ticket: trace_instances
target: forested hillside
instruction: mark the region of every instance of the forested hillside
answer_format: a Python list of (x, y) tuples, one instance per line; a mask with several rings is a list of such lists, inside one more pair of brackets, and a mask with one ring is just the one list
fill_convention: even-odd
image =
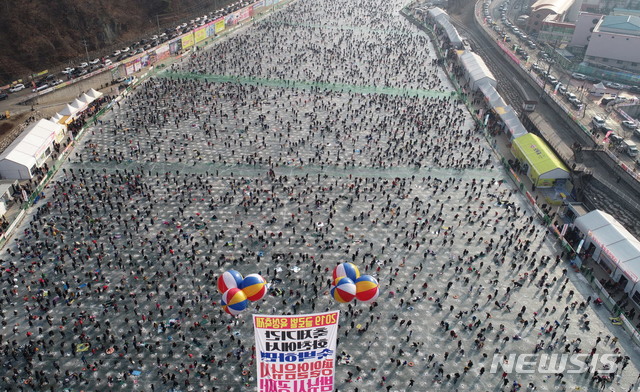
[(86, 58), (84, 42), (86, 43), (91, 56), (96, 57), (101, 53), (106, 53), (140, 38), (142, 34), (157, 31), (158, 21), (165, 29), (184, 19), (211, 11), (218, 5), (227, 1), (218, 0), (31, 0), (1, 0), (0, 5), (0, 85), (15, 78), (82, 58)]

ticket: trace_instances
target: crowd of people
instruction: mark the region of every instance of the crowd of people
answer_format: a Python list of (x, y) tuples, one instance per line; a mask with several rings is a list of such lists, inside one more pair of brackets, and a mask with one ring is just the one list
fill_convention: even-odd
[[(636, 359), (620, 329), (597, 316), (591, 296), (568, 267), (566, 257), (505, 176), (468, 110), (455, 97), (428, 39), (399, 15), (400, 1), (298, 0), (205, 50), (198, 51), (144, 83), (94, 125), (48, 187), (2, 255), (2, 278), (0, 351), (4, 354), (1, 384), (8, 390), (44, 390), (244, 391), (255, 388), (256, 360), (251, 314), (300, 314), (341, 309), (336, 391), (523, 390), (604, 387), (628, 388), (637, 381)], [(598, 363), (587, 373), (518, 374), (504, 370), (513, 354), (536, 352), (615, 355), (615, 374)], [(269, 295), (235, 318), (222, 311), (215, 279), (230, 268), (262, 274), (270, 284)], [(329, 294), (332, 267), (347, 260), (380, 281), (381, 295), (375, 304), (337, 304)], [(214, 82), (206, 75), (238, 77), (238, 81)], [(354, 92), (352, 86), (370, 86), (371, 92)], [(327, 89), (300, 82), (326, 83)]]

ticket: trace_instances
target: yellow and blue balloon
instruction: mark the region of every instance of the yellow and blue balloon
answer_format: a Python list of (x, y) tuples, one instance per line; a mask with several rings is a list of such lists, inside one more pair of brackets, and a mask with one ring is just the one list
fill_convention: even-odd
[(346, 303), (352, 301), (356, 296), (356, 286), (353, 280), (347, 277), (343, 276), (337, 278), (331, 288), (331, 295), (337, 302), (342, 303)]
[(333, 273), (333, 277), (334, 281), (340, 277), (346, 277), (354, 281), (360, 277), (360, 273), (357, 267), (353, 264), (348, 262), (340, 264), (334, 268)]
[(230, 289), (239, 287), (243, 280), (243, 276), (237, 271), (233, 270), (228, 270), (218, 277), (217, 284), (218, 291), (222, 294), (226, 292)]
[(374, 277), (367, 275), (363, 275), (355, 281), (356, 291), (356, 296), (357, 300), (365, 303), (369, 303), (374, 302), (377, 298), (379, 294), (379, 285), (377, 281)]
[(222, 306), (225, 312), (233, 316), (237, 315), (245, 309), (247, 308), (249, 302), (244, 292), (237, 288), (231, 288), (222, 295)]
[(245, 277), (240, 284), (239, 287), (244, 293), (249, 301), (254, 302), (259, 300), (263, 298), (266, 294), (266, 282), (263, 277), (258, 274), (250, 274)]

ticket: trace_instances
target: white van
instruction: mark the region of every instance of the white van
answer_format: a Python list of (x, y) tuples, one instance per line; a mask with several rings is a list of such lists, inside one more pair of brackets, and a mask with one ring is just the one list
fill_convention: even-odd
[(622, 144), (625, 151), (630, 157), (634, 157), (638, 155), (638, 149), (635, 143), (629, 140), (624, 140)]
[(605, 120), (598, 116), (594, 116), (591, 121), (592, 125), (596, 128), (599, 128), (605, 125)]

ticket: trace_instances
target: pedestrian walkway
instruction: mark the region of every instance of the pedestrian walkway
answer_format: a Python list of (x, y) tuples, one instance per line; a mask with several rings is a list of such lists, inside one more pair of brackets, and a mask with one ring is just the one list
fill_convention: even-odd
[(452, 96), (454, 92), (449, 92), (433, 90), (393, 88), (389, 87), (351, 85), (336, 83), (329, 83), (306, 81), (258, 78), (228, 75), (216, 75), (193, 73), (164, 72), (159, 74), (160, 77), (179, 80), (188, 79), (196, 79), (210, 82), (239, 84), (246, 85), (309, 90), (313, 92), (323, 92), (327, 91), (366, 94), (377, 94), (397, 96), (442, 98)]

